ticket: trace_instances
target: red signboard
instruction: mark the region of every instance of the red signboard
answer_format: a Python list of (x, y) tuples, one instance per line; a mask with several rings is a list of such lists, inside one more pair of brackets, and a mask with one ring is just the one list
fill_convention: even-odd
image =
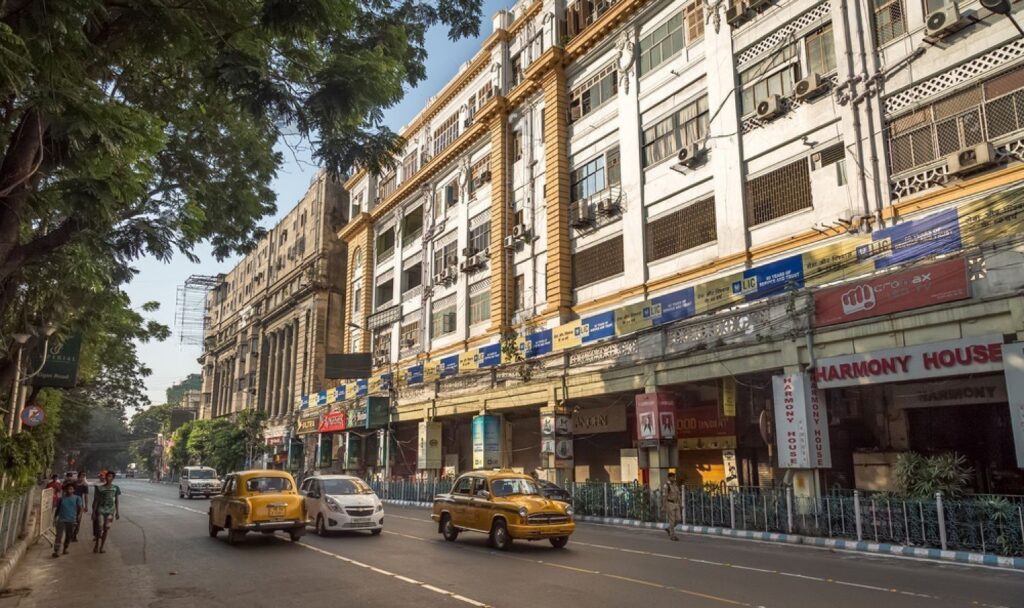
[(820, 327), (964, 299), (970, 297), (966, 259), (959, 258), (905, 271), (885, 274), (856, 284), (848, 284), (821, 290), (815, 293), (815, 324)]
[(729, 436), (735, 435), (735, 417), (720, 416), (718, 404), (712, 405), (678, 409), (676, 413), (676, 424), (677, 434), (680, 439), (704, 437)]
[(272, 446), (282, 445), (284, 442), (284, 436), (274, 436), (272, 437), (266, 437), (266, 444)]
[(676, 435), (675, 408), (675, 398), (673, 394), (661, 392), (637, 394), (636, 398), (637, 438), (643, 442), (675, 439)]
[(323, 416), (318, 429), (320, 433), (331, 432), (335, 432), (344, 431), (347, 427), (347, 412), (343, 410), (328, 413)]

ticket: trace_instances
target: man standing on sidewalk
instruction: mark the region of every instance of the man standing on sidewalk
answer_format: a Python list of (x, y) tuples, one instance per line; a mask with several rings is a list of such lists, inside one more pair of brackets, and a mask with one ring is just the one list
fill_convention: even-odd
[(94, 553), (104, 553), (107, 538), (112, 521), (119, 518), (119, 500), (120, 488), (112, 483), (115, 477), (114, 472), (108, 471), (103, 481), (103, 485), (97, 487), (94, 493), (93, 507), (94, 511)]
[(680, 490), (676, 480), (675, 472), (669, 472), (667, 478), (668, 478), (662, 489), (662, 494), (668, 527), (666, 531), (669, 535), (670, 539), (677, 542), (676, 527), (679, 522), (680, 498)]
[(74, 493), (81, 498), (83, 506), (83, 510), (79, 512), (76, 524), (72, 538), (72, 542), (78, 542), (78, 535), (83, 514), (88, 512), (88, 502), (89, 486), (84, 471), (79, 471), (74, 488)]
[(69, 545), (81, 513), (84, 507), (81, 497), (74, 493), (75, 487), (73, 483), (67, 483), (63, 487), (61, 496), (55, 512), (55, 539), (52, 556), (56, 559), (60, 554), (61, 547), (63, 544), (63, 553), (67, 554)]

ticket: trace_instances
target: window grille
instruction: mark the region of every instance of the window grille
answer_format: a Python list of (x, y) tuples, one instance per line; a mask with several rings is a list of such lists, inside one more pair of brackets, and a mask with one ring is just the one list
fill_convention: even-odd
[(811, 208), (813, 204), (812, 200), (808, 161), (805, 157), (761, 176), (748, 180), (746, 186), (747, 197), (746, 206), (747, 225), (752, 227), (803, 209)]
[(402, 325), (400, 330), (401, 348), (413, 348), (419, 345), (420, 341), (420, 325), (419, 321), (414, 321)]
[(672, 155), (683, 146), (703, 141), (707, 134), (709, 119), (708, 97), (704, 96), (686, 105), (678, 111), (643, 130), (643, 154), (644, 166), (650, 166)]
[(415, 174), (419, 166), (419, 155), (417, 150), (414, 150), (406, 156), (403, 162), (403, 181), (407, 180)]
[(905, 13), (902, 0), (873, 0), (873, 22), (877, 45), (883, 45), (901, 36), (906, 33)]
[(594, 283), (624, 272), (623, 247), (623, 236), (619, 235), (615, 237), (577, 252), (573, 256), (573, 285), (577, 288)]
[(436, 155), (443, 151), (457, 139), (459, 133), (458, 116), (458, 112), (454, 112), (451, 117), (445, 120), (433, 133), (433, 153)]
[(824, 75), (829, 73), (836, 69), (835, 47), (834, 42), (833, 29), (831, 23), (808, 35), (805, 39), (808, 69), (809, 72)]
[(487, 221), (470, 230), (468, 236), (468, 248), (474, 252), (488, 252), (490, 243), (490, 223)]
[(389, 198), (397, 189), (397, 181), (395, 172), (391, 172), (391, 173), (381, 178), (379, 193), (379, 200), (383, 201)]
[(717, 236), (714, 198), (710, 198), (695, 203), (646, 224), (646, 260), (650, 262), (715, 241)]
[(684, 12), (686, 25), (686, 33), (688, 42), (692, 44), (702, 38), (704, 34), (704, 13), (702, 0), (695, 0), (684, 8)]

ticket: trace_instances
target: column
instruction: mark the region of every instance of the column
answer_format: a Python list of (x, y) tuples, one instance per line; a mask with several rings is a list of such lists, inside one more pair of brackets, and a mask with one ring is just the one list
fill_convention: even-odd
[(270, 415), (267, 400), (267, 385), (270, 369), (269, 354), (270, 356), (268, 337), (264, 332), (261, 336), (259, 347), (259, 359), (256, 382), (257, 397), (258, 409), (266, 413), (269, 418)]
[(645, 255), (645, 218), (642, 155), (641, 145), (642, 129), (640, 121), (638, 92), (639, 88), (634, 51), (637, 47), (635, 29), (627, 29), (618, 43), (620, 57), (619, 66), (623, 65), (625, 57), (633, 58), (629, 69), (619, 74), (618, 113), (618, 134), (620, 157), (620, 187), (623, 194), (622, 232), (631, 238), (623, 238), (624, 274), (631, 279), (629, 286), (645, 284), (649, 275)]
[(573, 298), (571, 257), (568, 216), (570, 195), (570, 169), (568, 163), (568, 134), (567, 123), (568, 101), (566, 78), (562, 67), (557, 67), (545, 75), (542, 85), (545, 104), (545, 163), (547, 242), (546, 279), (547, 313), (555, 313), (564, 321), (570, 313)]
[(491, 323), (490, 332), (500, 332), (508, 328), (511, 316), (509, 306), (511, 299), (509, 292), (511, 282), (509, 278), (514, 260), (514, 251), (504, 249), (504, 237), (509, 234), (509, 217), (508, 182), (506, 158), (508, 143), (507, 135), (508, 129), (507, 120), (503, 111), (499, 111), (491, 120), (489, 125), (490, 139), (491, 202), (490, 207), (490, 264), (491, 280), (490, 295)]
[(295, 343), (293, 326), (290, 324), (283, 330), (284, 342), (284, 350), (285, 354), (284, 359), (283, 380), (281, 388), (281, 406), (283, 411), (290, 414), (294, 409), (294, 396), (292, 388), (294, 384), (296, 356), (295, 355)]
[(285, 333), (283, 328), (276, 332), (278, 345), (277, 348), (277, 355), (279, 362), (276, 373), (276, 386), (274, 394), (274, 403), (279, 416), (283, 416), (288, 412), (287, 405), (283, 403), (282, 395), (285, 377), (285, 370), (288, 364), (285, 348)]
[(276, 385), (276, 374), (278, 363), (276, 347), (277, 345), (277, 337), (276, 333), (268, 333), (265, 338), (267, 343), (266, 351), (268, 372), (264, 380), (263, 387), (264, 393), (263, 400), (264, 406), (267, 411), (270, 418), (275, 418), (279, 415), (275, 407), (275, 402), (273, 398)]

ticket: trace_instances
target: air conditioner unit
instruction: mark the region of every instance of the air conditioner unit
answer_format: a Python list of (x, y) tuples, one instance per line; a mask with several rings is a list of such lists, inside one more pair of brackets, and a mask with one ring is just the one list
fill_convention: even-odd
[(591, 219), (589, 209), (587, 205), (583, 203), (580, 203), (572, 208), (572, 215), (570, 218), (570, 222), (573, 227), (584, 227), (590, 225)]
[(768, 7), (770, 4), (770, 0), (748, 0), (747, 5), (748, 9), (753, 10), (757, 10)]
[(503, 243), (505, 249), (513, 249), (517, 247), (518, 240), (514, 235), (509, 235), (504, 238)]
[(473, 254), (477, 253), (475, 249), (470, 247), (465, 247), (462, 251), (462, 255), (465, 257), (469, 257), (475, 255)]
[(490, 170), (486, 170), (481, 173), (479, 177), (480, 177), (481, 182), (486, 182), (490, 180), (491, 178), (491, 174)]
[(794, 97), (798, 100), (806, 100), (814, 97), (825, 90), (827, 82), (816, 72), (812, 72), (805, 78), (797, 82), (794, 89)]
[(599, 201), (596, 207), (597, 213), (604, 216), (610, 216), (615, 214), (620, 210), (620, 206), (617, 200), (616, 201), (610, 198)]
[(582, 114), (582, 109), (580, 105), (570, 106), (570, 122), (576, 121), (581, 118)]
[(757, 118), (764, 120), (768, 120), (776, 117), (783, 113), (783, 108), (780, 96), (773, 94), (758, 103), (756, 109)]
[(677, 156), (678, 161), (683, 165), (691, 168), (700, 164), (703, 160), (703, 151), (701, 147), (698, 143), (689, 143), (681, 148), (678, 153)]
[(377, 368), (383, 367), (387, 365), (388, 363), (387, 357), (375, 357), (373, 361), (373, 366)]
[(993, 146), (987, 142), (971, 147), (962, 149), (955, 153), (948, 156), (947, 159), (948, 175), (953, 176), (973, 172), (990, 166), (996, 164), (997, 160)]
[(731, 6), (726, 11), (726, 22), (732, 27), (737, 27), (743, 24), (747, 19), (748, 12), (745, 6), (739, 5), (741, 6)]
[(936, 39), (940, 39), (952, 34), (964, 28), (967, 22), (961, 15), (958, 8), (954, 2), (951, 2), (945, 6), (928, 14), (926, 20), (926, 35), (931, 38)]
[(516, 224), (512, 229), (512, 236), (518, 239), (522, 238), (526, 238), (527, 234), (527, 228), (525, 224)]
[(464, 128), (468, 128), (472, 125), (473, 119), (469, 117), (464, 120), (463, 124)]
[(433, 282), (437, 284), (441, 284), (445, 283), (448, 279), (448, 275), (447, 268), (435, 274), (433, 278)]
[(402, 341), (405, 348), (411, 348), (415, 346), (416, 344), (416, 340), (412, 339), (406, 339)]

